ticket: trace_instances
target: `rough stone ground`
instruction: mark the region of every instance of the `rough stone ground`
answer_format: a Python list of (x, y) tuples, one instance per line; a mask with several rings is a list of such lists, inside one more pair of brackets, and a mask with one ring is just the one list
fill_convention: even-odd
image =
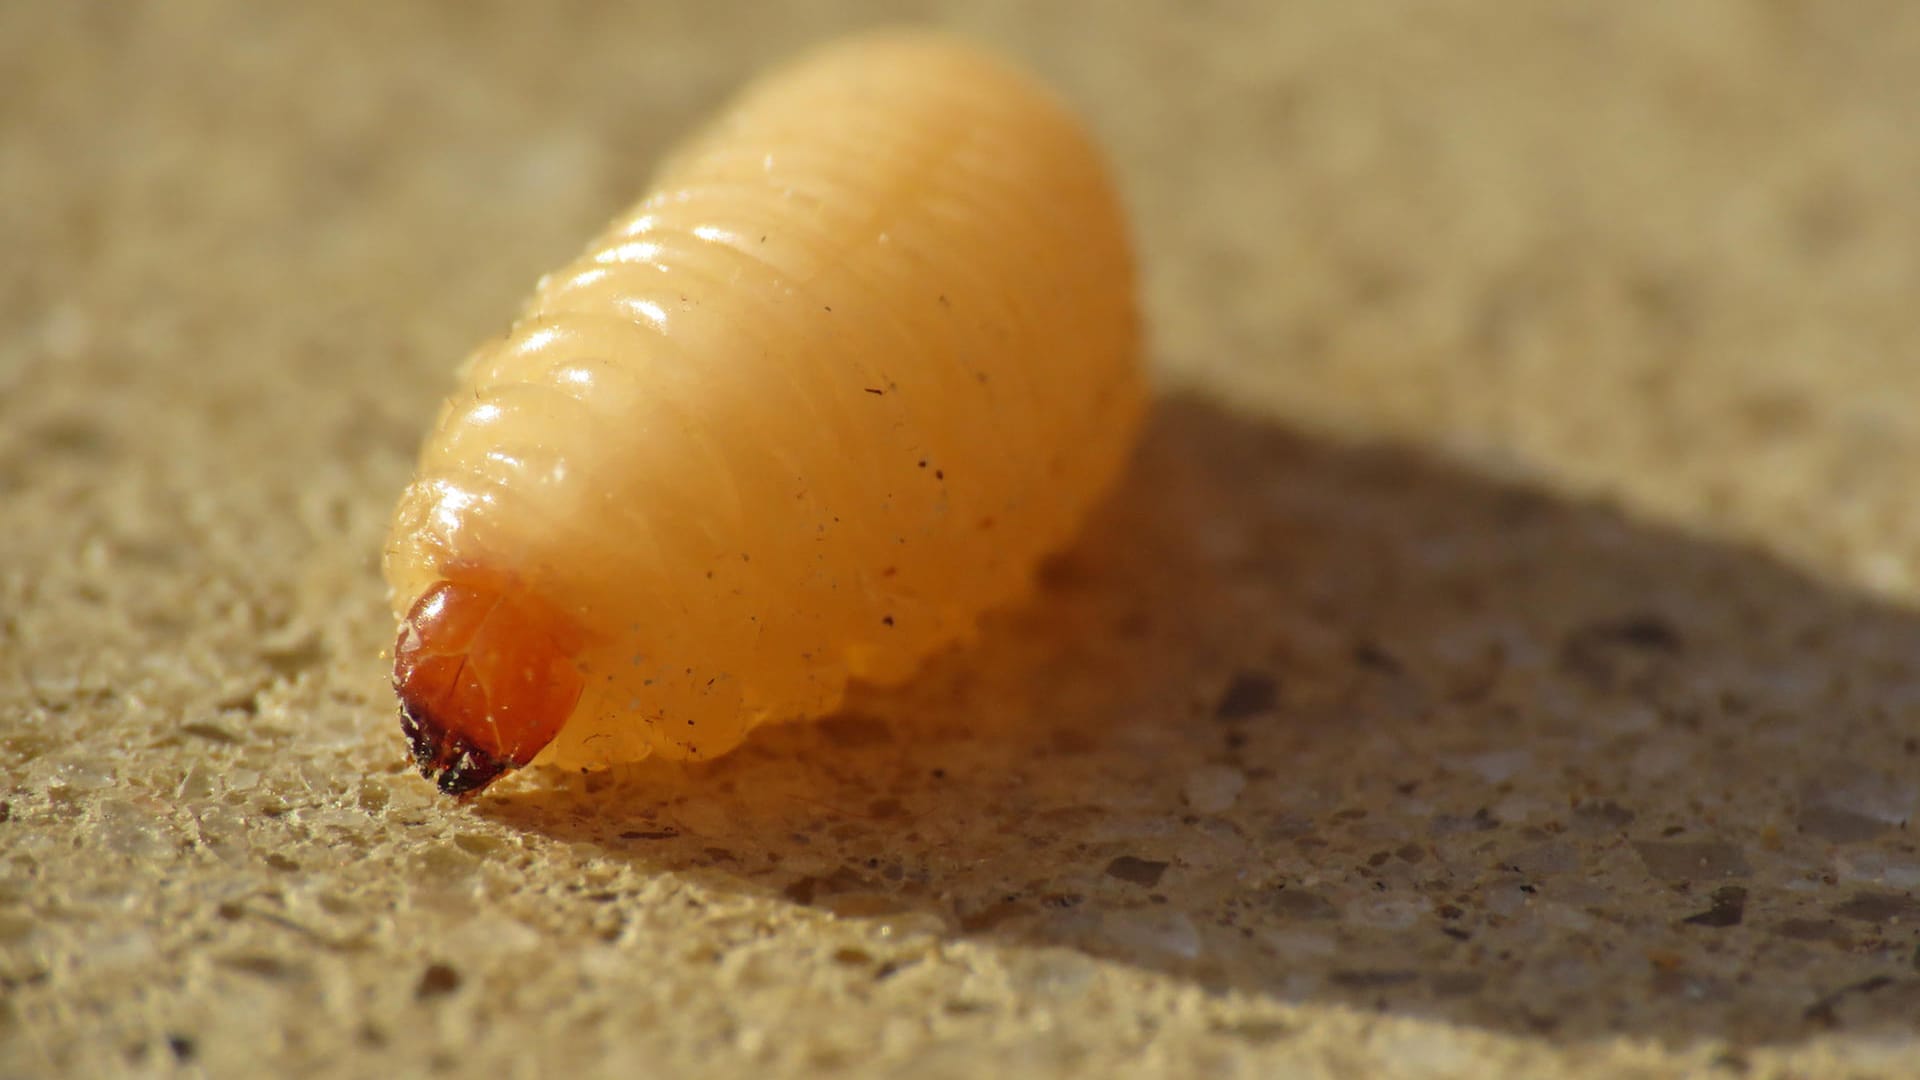
[[(13, 3), (0, 9), (0, 1073), (4, 1075), (650, 1072), (689, 1075), (1913, 1076), (1920, 1073), (1920, 669), (1920, 507), (1910, 489), (1920, 438), (1920, 8), (1905, 3), (1406, 3), (805, 5), (804, 15), (708, 4)], [(1137, 215), (1165, 400), (1128, 484), (1035, 598), (911, 685), (708, 766), (524, 778), (467, 809), (443, 803), (403, 767), (379, 655), (391, 632), (374, 566), (386, 514), (453, 363), (643, 182), (650, 160), (728, 89), (772, 58), (843, 28), (922, 17), (997, 40), (1063, 87), (1110, 144)]]

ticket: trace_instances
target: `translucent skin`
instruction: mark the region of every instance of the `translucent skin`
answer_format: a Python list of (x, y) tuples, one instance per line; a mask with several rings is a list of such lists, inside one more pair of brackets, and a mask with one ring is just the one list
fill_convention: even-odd
[[(513, 716), (504, 768), (533, 758), (526, 741), (552, 728), (543, 759), (567, 766), (724, 754), (760, 722), (821, 715), (838, 705), (849, 679), (900, 681), (930, 654), (969, 635), (983, 611), (1021, 597), (1041, 556), (1064, 545), (1123, 466), (1144, 408), (1132, 266), (1120, 210), (1100, 159), (1078, 123), (1042, 87), (975, 49), (943, 38), (897, 35), (856, 39), (808, 57), (759, 81), (670, 161), (651, 192), (570, 264), (543, 279), (511, 332), (474, 353), (397, 509), (385, 565), (402, 641), (441, 656), (459, 652), (415, 609), (440, 583), (478, 576), (505, 599), (490, 617), (492, 647), (536, 656), (563, 638), (582, 689), (564, 717)], [(440, 727), (472, 736), (500, 723), (442, 693)]]

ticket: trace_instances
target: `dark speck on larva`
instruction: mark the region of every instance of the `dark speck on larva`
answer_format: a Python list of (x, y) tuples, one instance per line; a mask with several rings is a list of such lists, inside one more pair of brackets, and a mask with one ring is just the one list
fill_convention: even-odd
[(1270, 711), (1277, 705), (1279, 687), (1273, 678), (1257, 672), (1243, 671), (1235, 674), (1215, 705), (1214, 714), (1216, 719), (1227, 721), (1241, 720)]
[(1108, 876), (1139, 886), (1150, 888), (1158, 885), (1169, 865), (1166, 861), (1151, 860), (1130, 856), (1120, 856), (1110, 862), (1105, 871)]

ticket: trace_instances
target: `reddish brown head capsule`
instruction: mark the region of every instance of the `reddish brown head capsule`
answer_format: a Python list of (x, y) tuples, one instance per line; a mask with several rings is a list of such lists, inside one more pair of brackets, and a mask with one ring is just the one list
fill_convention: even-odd
[(571, 658), (578, 647), (577, 634), (562, 615), (520, 594), (508, 583), (477, 577), (437, 582), (415, 601), (402, 625), (396, 645), (393, 682), (401, 707), (401, 727), (421, 772), (447, 794), (459, 796), (477, 792), (507, 771), (527, 765), (560, 731), (580, 697), (583, 681)]

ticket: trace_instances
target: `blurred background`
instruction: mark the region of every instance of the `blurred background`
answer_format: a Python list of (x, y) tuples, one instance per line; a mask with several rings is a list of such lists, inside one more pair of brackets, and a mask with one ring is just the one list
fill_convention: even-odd
[[(1898, 1073), (1916, 1059), (1915, 677), (1920, 413), (1920, 7), (1887, 2), (1018, 4), (55, 3), (26, 0), (0, 14), (0, 1013), (5, 1062), (33, 1075), (169, 1067), (306, 1069), (607, 1066), (640, 1055), (668, 1070), (1096, 1071), (1112, 1066), (1327, 1070), (1432, 1061), (1436, 1075), (1704, 1068)], [(549, 777), (475, 812), (439, 805), (401, 765), (378, 655), (391, 633), (374, 567), (388, 512), (456, 362), (643, 185), (658, 155), (767, 63), (843, 31), (924, 22), (968, 33), (1019, 58), (1073, 102), (1107, 147), (1134, 218), (1162, 406), (1133, 479), (1036, 602), (914, 687), (702, 771), (646, 767), (598, 785)]]
[[(1472, 5), (1207, 4), (1112, 17), (1071, 4), (878, 5), (853, 1), (777, 11), (694, 4), (338, 5), (259, 10), (196, 2), (162, 12), (109, 5), (14, 4), (7, 11), (6, 185), (6, 389), (99, 398), (99, 383), (175, 386), (179, 368), (148, 362), (163, 341), (190, 335), (199, 402), (338, 387), (295, 417), (222, 417), (273, 443), (383, 454), (366, 436), (407, 445), (447, 379), (444, 363), (497, 326), (531, 283), (641, 189), (657, 155), (751, 73), (808, 42), (873, 23), (931, 21), (976, 35), (1024, 59), (1071, 98), (1106, 142), (1134, 208), (1160, 369), (1170, 383), (1233, 380), (1263, 410), (1318, 429), (1410, 437), (1498, 467), (1540, 469), (1683, 518), (1707, 496), (1749, 536), (1788, 522), (1817, 496), (1851, 521), (1861, 488), (1897, 484), (1914, 340), (1908, 297), (1917, 269), (1916, 18), (1904, 4), (1722, 3), (1620, 13), (1591, 3), (1547, 3), (1496, 12)], [(1771, 542), (1827, 559), (1821, 523), (1796, 521)], [(1888, 561), (1858, 552), (1855, 569), (1882, 584), (1907, 585)]]

